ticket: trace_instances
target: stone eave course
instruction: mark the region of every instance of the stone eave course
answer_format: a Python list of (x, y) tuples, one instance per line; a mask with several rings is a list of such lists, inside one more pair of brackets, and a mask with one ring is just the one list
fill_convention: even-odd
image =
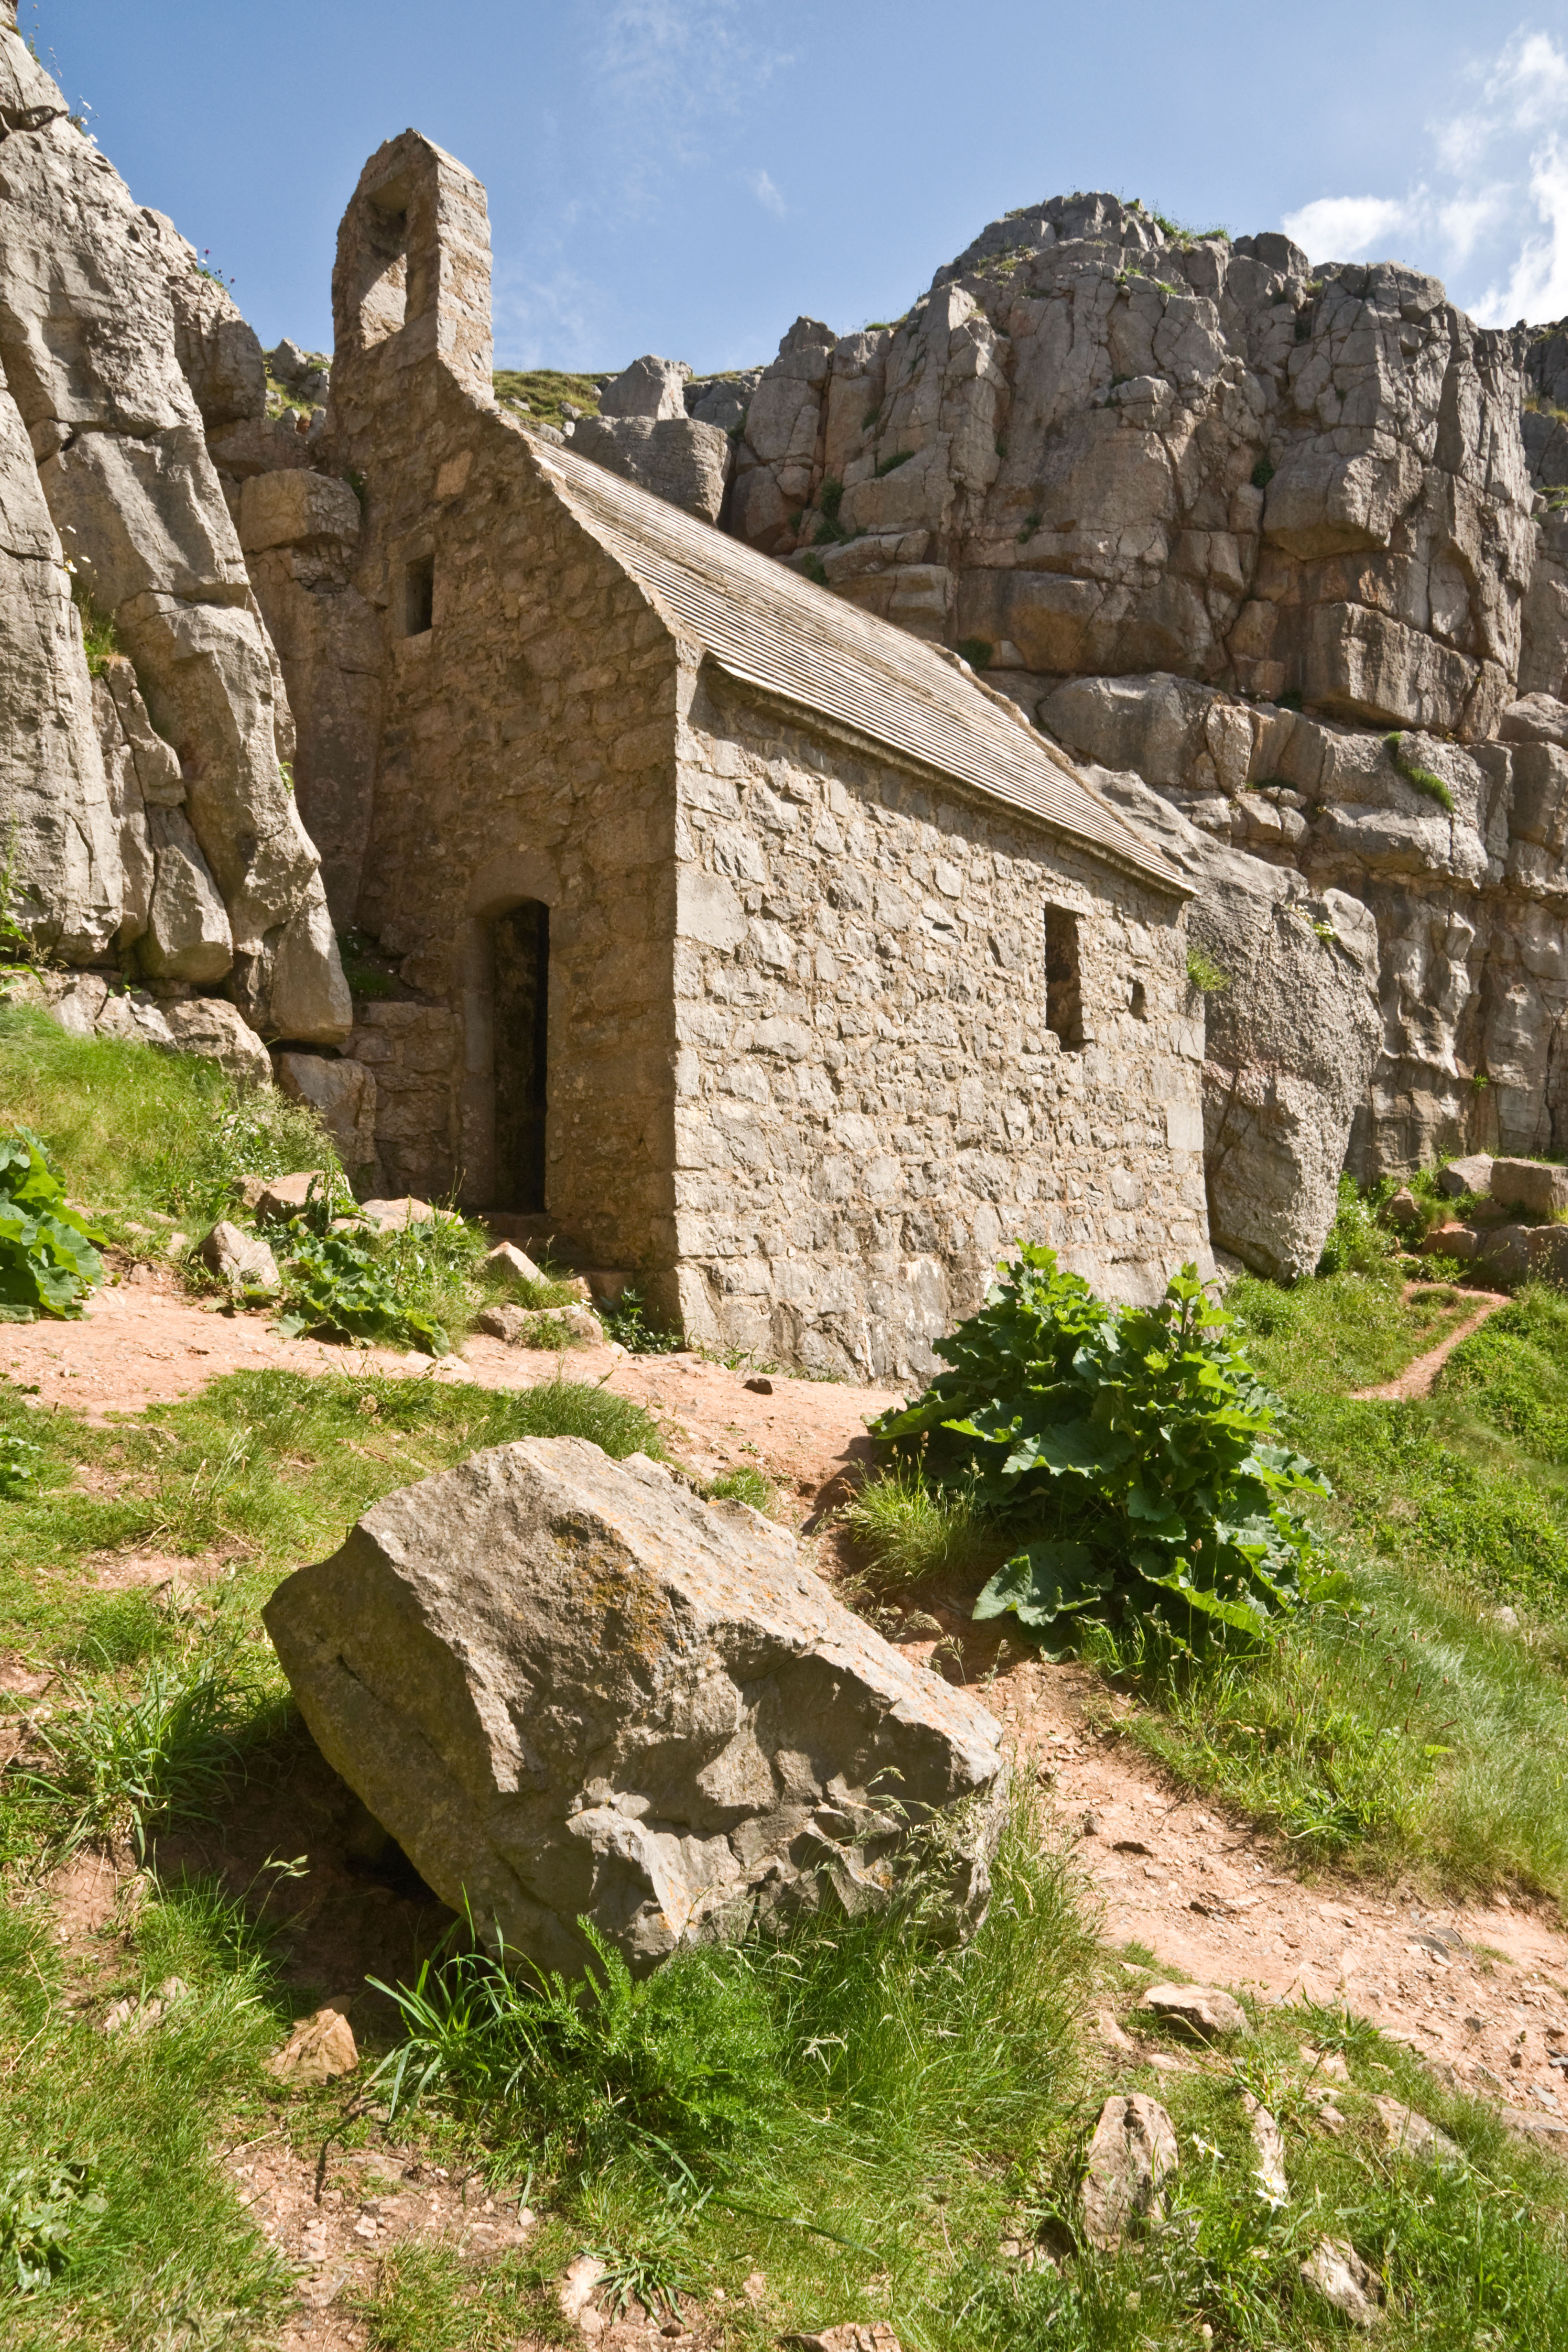
[(541, 474), (575, 519), (652, 598), (679, 638), (700, 645), (719, 667), (741, 682), (845, 730), (858, 742), (952, 782), (1025, 815), (1173, 898), (1189, 898), (1194, 887), (1132, 827), (1096, 796), (1057, 748), (991, 698), (951, 655), (858, 609), (720, 531), (562, 447), (527, 437)]

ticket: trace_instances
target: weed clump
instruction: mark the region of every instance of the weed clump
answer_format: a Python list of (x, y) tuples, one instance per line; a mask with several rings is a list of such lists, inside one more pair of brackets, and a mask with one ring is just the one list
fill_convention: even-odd
[(914, 1404), (883, 1414), (871, 1430), (937, 1488), (966, 1487), (978, 1509), (1005, 1525), (1014, 1548), (974, 1606), (980, 1619), (1013, 1612), (1028, 1630), (1072, 1643), (1082, 1617), (1125, 1625), (1153, 1624), (1179, 1646), (1258, 1643), (1299, 1601), (1314, 1548), (1290, 1505), (1295, 1496), (1329, 1492), (1314, 1465), (1279, 1442), (1278, 1401), (1260, 1383), (1191, 1265), (1171, 1279), (1162, 1302), (1149, 1309), (1105, 1305), (1046, 1247), (1024, 1246), (984, 1308), (936, 1348), (950, 1367)]

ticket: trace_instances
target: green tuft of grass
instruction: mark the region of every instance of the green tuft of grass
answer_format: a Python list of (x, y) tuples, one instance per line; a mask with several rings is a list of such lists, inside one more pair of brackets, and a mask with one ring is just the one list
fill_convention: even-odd
[(774, 1516), (778, 1500), (778, 1488), (763, 1473), (751, 1465), (745, 1465), (724, 1473), (710, 1481), (701, 1491), (709, 1501), (730, 1500), (744, 1503), (767, 1517)]
[(980, 673), (991, 666), (994, 654), (994, 647), (991, 641), (981, 637), (973, 636), (959, 640), (955, 650), (973, 670)]
[(917, 453), (911, 450), (903, 450), (892, 454), (876, 466), (875, 473), (876, 478), (881, 478), (909, 462)]
[(966, 1581), (997, 1564), (1009, 1544), (966, 1486), (938, 1486), (916, 1462), (895, 1462), (864, 1485), (840, 1515), (855, 1546), (864, 1582), (882, 1596), (941, 1575)]
[(72, 574), (71, 594), (81, 629), (83, 648), (89, 676), (95, 677), (102, 674), (110, 659), (121, 652), (113, 616), (103, 614), (96, 605), (85, 583), (79, 575)]
[(1205, 995), (1222, 992), (1232, 985), (1231, 975), (1199, 950), (1189, 946), (1185, 959), (1187, 977), (1192, 985)]
[(1397, 730), (1385, 735), (1384, 741), (1396, 772), (1416, 790), (1451, 814), (1454, 808), (1452, 791), (1444, 779), (1403, 751), (1404, 734)]

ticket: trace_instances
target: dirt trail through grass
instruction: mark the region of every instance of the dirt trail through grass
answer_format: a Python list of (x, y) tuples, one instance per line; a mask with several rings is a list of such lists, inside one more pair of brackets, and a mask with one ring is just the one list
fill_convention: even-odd
[[(1440, 1342), (1411, 1362), (1400, 1375), (1386, 1383), (1352, 1391), (1353, 1402), (1399, 1402), (1429, 1395), (1435, 1380), (1452, 1353), (1497, 1311), (1511, 1303), (1511, 1294), (1478, 1293), (1475, 1311), (1456, 1326)], [(1411, 1294), (1418, 1287), (1411, 1285)]]

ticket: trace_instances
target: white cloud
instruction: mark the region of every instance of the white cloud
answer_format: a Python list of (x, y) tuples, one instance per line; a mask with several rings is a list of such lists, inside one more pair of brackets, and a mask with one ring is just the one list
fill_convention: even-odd
[(1353, 260), (1366, 256), (1373, 246), (1384, 246), (1407, 229), (1413, 215), (1410, 200), (1375, 197), (1371, 195), (1321, 198), (1283, 217), (1285, 234), (1312, 255)]
[(1551, 35), (1521, 26), (1493, 58), (1470, 68), (1462, 102), (1451, 115), (1426, 125), (1428, 175), (1398, 194), (1320, 196), (1284, 217), (1283, 228), (1318, 261), (1397, 258), (1446, 278), (1454, 298), (1487, 325), (1506, 325), (1522, 317), (1535, 323), (1568, 314), (1568, 53)]
[(780, 218), (784, 217), (786, 207), (782, 194), (765, 169), (760, 169), (749, 175), (747, 183), (759, 204)]

